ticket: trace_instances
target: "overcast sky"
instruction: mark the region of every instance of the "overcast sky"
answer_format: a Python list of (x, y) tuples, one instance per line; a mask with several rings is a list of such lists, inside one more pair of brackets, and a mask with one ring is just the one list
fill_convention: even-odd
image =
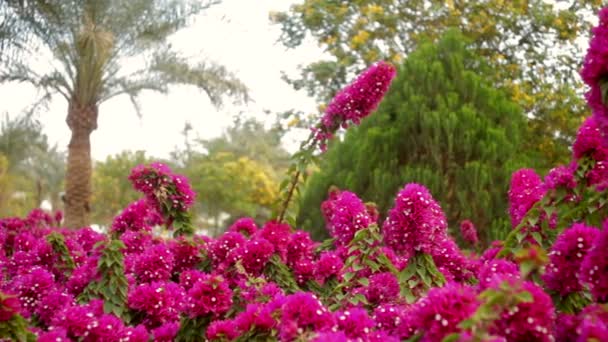
[[(92, 155), (95, 160), (100, 160), (124, 150), (145, 150), (150, 156), (165, 157), (177, 146), (184, 143), (180, 133), (186, 121), (192, 122), (194, 134), (206, 138), (218, 136), (231, 122), (231, 116), (240, 111), (261, 116), (264, 109), (276, 112), (292, 109), (297, 109), (309, 112), (315, 111), (316, 103), (304, 93), (295, 91), (280, 79), (282, 70), (295, 76), (298, 64), (305, 64), (320, 59), (322, 51), (315, 43), (309, 42), (296, 49), (288, 50), (277, 42), (281, 27), (269, 24), (268, 12), (287, 10), (291, 4), (300, 2), (296, 0), (224, 0), (221, 4), (213, 7), (197, 18), (193, 26), (178, 33), (172, 39), (173, 46), (187, 56), (205, 57), (224, 65), (233, 72), (249, 87), (253, 101), (246, 106), (227, 106), (220, 111), (212, 107), (203, 92), (191, 87), (173, 87), (168, 95), (153, 93), (144, 93), (141, 98), (143, 117), (138, 119), (128, 97), (119, 97), (102, 104), (97, 129), (92, 135)], [(59, 144), (60, 148), (67, 149), (70, 133), (65, 121), (67, 103), (59, 96), (39, 117), (51, 142)], [(1, 86), (0, 113), (18, 114), (36, 98), (36, 91), (31, 86), (10, 84)]]

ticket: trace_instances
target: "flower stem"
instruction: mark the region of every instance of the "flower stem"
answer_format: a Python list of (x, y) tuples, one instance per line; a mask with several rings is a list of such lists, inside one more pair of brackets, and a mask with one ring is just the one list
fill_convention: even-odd
[(287, 195), (281, 207), (280, 216), (279, 214), (278, 222), (281, 223), (283, 222), (286, 211), (293, 196), (294, 191), (297, 186), (300, 174), (300, 170), (297, 170), (294, 175), (290, 184), (290, 187)]

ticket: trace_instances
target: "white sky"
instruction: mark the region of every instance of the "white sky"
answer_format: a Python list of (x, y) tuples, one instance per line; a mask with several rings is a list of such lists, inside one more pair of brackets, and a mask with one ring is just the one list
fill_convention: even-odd
[[(145, 150), (149, 156), (166, 157), (177, 147), (183, 144), (182, 130), (186, 121), (191, 122), (195, 130), (190, 135), (206, 138), (218, 136), (232, 121), (232, 115), (242, 111), (250, 115), (262, 116), (264, 108), (276, 112), (292, 109), (314, 112), (317, 104), (303, 92), (297, 92), (280, 79), (281, 70), (295, 76), (298, 64), (305, 64), (320, 59), (322, 51), (315, 43), (308, 42), (296, 49), (288, 50), (277, 42), (280, 32), (280, 26), (270, 24), (268, 17), (269, 11), (284, 11), (299, 0), (224, 0), (221, 4), (213, 7), (197, 18), (193, 26), (178, 33), (172, 40), (174, 48), (188, 56), (206, 57), (225, 66), (249, 87), (253, 102), (245, 106), (226, 106), (220, 112), (211, 105), (203, 92), (191, 87), (173, 87), (168, 95), (153, 93), (144, 93), (140, 98), (143, 116), (140, 120), (127, 97), (119, 97), (102, 104), (99, 111), (98, 129), (92, 134), (92, 157), (98, 161), (124, 150)], [(58, 95), (47, 111), (41, 112), (39, 118), (51, 142), (56, 143), (63, 149), (67, 149), (70, 133), (65, 121), (67, 103)], [(35, 88), (25, 85), (9, 84), (0, 86), (0, 113), (8, 112), (11, 116), (17, 115), (37, 98)]]

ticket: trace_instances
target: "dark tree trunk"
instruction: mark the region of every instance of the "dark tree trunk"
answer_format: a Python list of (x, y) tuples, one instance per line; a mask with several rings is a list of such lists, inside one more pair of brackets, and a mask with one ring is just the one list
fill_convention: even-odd
[(65, 226), (71, 228), (80, 228), (90, 225), (90, 220), (91, 174), (92, 173), (91, 156), (90, 135), (97, 127), (97, 104), (82, 105), (73, 99), (69, 105), (68, 113), (66, 121), (71, 131), (71, 138), (68, 148), (68, 157), (66, 177), (65, 214)]

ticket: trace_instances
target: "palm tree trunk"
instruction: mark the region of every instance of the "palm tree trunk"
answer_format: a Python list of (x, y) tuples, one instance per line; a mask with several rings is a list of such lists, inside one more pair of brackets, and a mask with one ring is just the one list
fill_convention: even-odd
[(68, 157), (66, 177), (65, 214), (65, 226), (71, 228), (80, 228), (90, 225), (91, 172), (92, 174), (91, 157), (90, 135), (97, 126), (97, 105), (80, 105), (76, 100), (72, 100), (69, 106), (68, 113), (66, 121), (72, 133), (70, 142), (68, 146)]

